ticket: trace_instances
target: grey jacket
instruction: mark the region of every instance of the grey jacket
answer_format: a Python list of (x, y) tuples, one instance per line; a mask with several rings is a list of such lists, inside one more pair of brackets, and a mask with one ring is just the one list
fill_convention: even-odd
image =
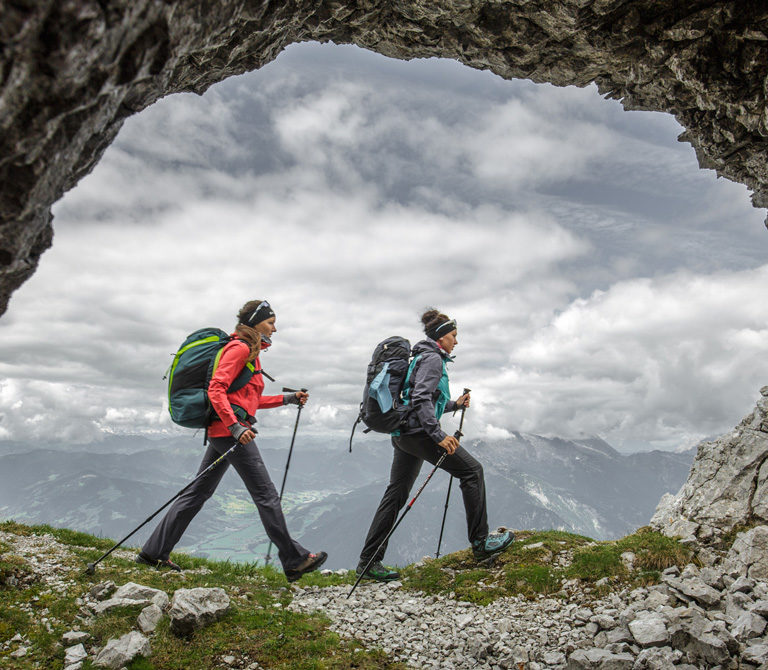
[[(412, 350), (412, 356), (421, 356), (414, 368), (410, 382), (410, 403), (413, 409), (400, 433), (406, 435), (424, 432), (436, 443), (440, 442), (448, 435), (441, 429), (439, 421), (435, 414), (435, 402), (439, 396), (438, 385), (442, 376), (443, 360), (450, 361), (451, 357), (432, 339), (428, 338), (417, 343)], [(453, 412), (456, 408), (455, 400), (449, 400), (444, 412)]]

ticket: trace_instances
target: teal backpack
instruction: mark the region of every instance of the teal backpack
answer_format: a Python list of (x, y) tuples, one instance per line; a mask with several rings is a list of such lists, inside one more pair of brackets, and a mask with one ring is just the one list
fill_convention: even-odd
[[(209, 327), (197, 330), (189, 335), (179, 348), (168, 371), (168, 407), (173, 422), (184, 427), (193, 428), (207, 428), (215, 415), (208, 397), (207, 388), (218, 364), (225, 345), (236, 338), (227, 334), (221, 329)], [(243, 388), (257, 372), (251, 362), (247, 364), (228, 388), (227, 393), (232, 393)], [(246, 420), (250, 418), (244, 409), (233, 404), (233, 409), (238, 419)]]

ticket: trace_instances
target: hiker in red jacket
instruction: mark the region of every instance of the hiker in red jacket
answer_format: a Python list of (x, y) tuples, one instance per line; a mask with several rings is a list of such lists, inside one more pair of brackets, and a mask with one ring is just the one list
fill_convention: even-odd
[[(305, 404), (308, 398), (306, 391), (270, 396), (262, 395), (265, 384), (261, 373), (260, 352), (271, 345), (271, 336), (276, 332), (274, 312), (267, 301), (253, 300), (246, 303), (238, 314), (238, 323), (233, 334), (235, 338), (224, 347), (208, 388), (208, 396), (216, 416), (208, 428), (209, 445), (198, 471), (201, 472), (238, 442), (243, 446), (232, 451), (221, 465), (196, 482), (176, 500), (138, 554), (136, 562), (181, 571), (180, 567), (169, 559), (170, 553), (196, 514), (213, 494), (229, 464), (233, 466), (245, 484), (256, 506), (268, 537), (278, 549), (278, 555), (288, 580), (293, 581), (321, 566), (328, 556), (325, 552), (311, 553), (290, 537), (277, 493), (254, 441), (255, 433), (252, 427), (257, 409), (281, 406), (285, 404)], [(227, 389), (247, 364), (252, 365), (255, 373), (243, 388), (228, 394)]]

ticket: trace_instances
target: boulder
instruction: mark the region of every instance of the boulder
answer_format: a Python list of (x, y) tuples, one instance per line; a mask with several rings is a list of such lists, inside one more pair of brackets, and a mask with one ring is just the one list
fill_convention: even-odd
[(672, 609), (664, 611), (664, 615), (669, 623), (667, 627), (670, 634), (670, 646), (685, 652), (689, 661), (706, 665), (728, 665), (732, 654), (738, 652), (738, 642), (725, 630), (722, 622), (714, 622), (708, 619), (704, 612), (698, 608), (693, 606), (689, 607)]
[(151, 654), (151, 647), (148, 639), (143, 635), (136, 631), (132, 631), (117, 639), (113, 639), (108, 641), (106, 646), (101, 650), (94, 661), (95, 666), (109, 668), (113, 670), (118, 670), (129, 663), (138, 656), (149, 657)]
[(168, 596), (164, 591), (132, 582), (128, 582), (116, 590), (112, 598), (135, 600), (140, 601), (149, 600), (162, 609), (168, 606), (169, 600)]
[(149, 605), (154, 604), (163, 609), (167, 608), (169, 601), (168, 595), (161, 590), (137, 584), (132, 582), (128, 582), (115, 591), (112, 597), (97, 604), (92, 608), (96, 615), (100, 615), (113, 609), (120, 607), (141, 605), (145, 607)]
[(174, 594), (169, 613), (172, 631), (177, 635), (187, 635), (222, 618), (230, 608), (230, 599), (222, 588), (194, 588), (192, 589), (179, 589)]
[(163, 612), (156, 604), (151, 604), (143, 609), (138, 618), (137, 623), (138, 626), (141, 631), (146, 634), (153, 633), (163, 616)]
[(629, 629), (637, 644), (641, 647), (665, 647), (669, 642), (670, 636), (663, 618), (658, 614), (651, 612), (640, 612), (633, 621), (628, 624)]
[(712, 607), (718, 604), (721, 598), (721, 592), (706, 584), (703, 580), (698, 577), (687, 577), (684, 575), (679, 578), (663, 575), (662, 579), (668, 586), (684, 596), (688, 599), (692, 599), (707, 607)]

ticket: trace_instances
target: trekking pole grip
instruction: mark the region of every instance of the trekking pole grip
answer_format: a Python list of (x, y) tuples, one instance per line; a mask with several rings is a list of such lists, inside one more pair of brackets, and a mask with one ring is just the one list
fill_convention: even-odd
[(296, 393), (300, 391), (305, 393), (308, 392), (308, 388), (295, 389), (287, 387), (283, 387), (282, 390), (283, 393)]
[[(465, 413), (467, 408), (466, 405), (462, 405), (460, 424), (458, 429), (453, 436), (458, 440), (464, 435), (462, 431)], [(464, 387), (462, 396), (468, 394), (471, 392), (471, 389)]]

